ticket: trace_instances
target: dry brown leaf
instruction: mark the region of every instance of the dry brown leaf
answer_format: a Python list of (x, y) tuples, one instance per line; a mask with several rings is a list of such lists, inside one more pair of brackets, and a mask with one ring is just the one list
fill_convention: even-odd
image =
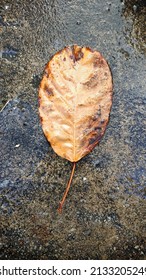
[(67, 47), (55, 54), (46, 66), (44, 75), (40, 85), (39, 94), (39, 111), (43, 130), (47, 139), (56, 153), (60, 156), (74, 163), (89, 153), (100, 141), (104, 133), (109, 120), (109, 116), (112, 103), (112, 76), (108, 65), (106, 61), (100, 53), (89, 48), (85, 47), (80, 47), (76, 45), (71, 47)]

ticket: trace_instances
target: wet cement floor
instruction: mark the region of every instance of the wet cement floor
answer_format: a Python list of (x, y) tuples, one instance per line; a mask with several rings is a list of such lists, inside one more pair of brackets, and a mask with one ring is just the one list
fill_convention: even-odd
[[(1, 174), (0, 197), (1, 204), (0, 213), (0, 259), (142, 259), (146, 258), (146, 221), (145, 217), (146, 207), (146, 167), (144, 158), (146, 147), (144, 139), (145, 126), (146, 76), (146, 33), (145, 22), (146, 8), (145, 1), (125, 1), (115, 0), (111, 1), (63, 0), (36, 0), (12, 1), (1, 0), (1, 6), (0, 29), (2, 37), (1, 56), (1, 86), (2, 91), (1, 106)], [(42, 131), (38, 116), (38, 87), (45, 65), (52, 55), (66, 45), (76, 44), (89, 46), (101, 52), (109, 63), (112, 71), (114, 84), (114, 92), (113, 105), (109, 124), (101, 143), (87, 156), (78, 163), (73, 182), (62, 215), (57, 214), (58, 204), (64, 192), (71, 168), (71, 164), (55, 154), (46, 140)]]

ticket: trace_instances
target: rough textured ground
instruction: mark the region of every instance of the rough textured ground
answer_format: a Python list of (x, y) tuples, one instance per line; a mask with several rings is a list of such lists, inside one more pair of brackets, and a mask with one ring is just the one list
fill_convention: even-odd
[[(142, 259), (146, 258), (146, 221), (145, 217), (146, 207), (146, 198), (145, 179), (146, 170), (144, 156), (145, 151), (144, 132), (144, 126), (146, 90), (145, 80), (146, 76), (146, 36), (144, 26), (146, 10), (145, 1), (125, 1), (115, 0), (111, 1), (63, 0), (19, 1), (1, 0), (1, 32), (2, 36), (1, 59), (2, 64), (1, 83), (2, 87), (1, 138), (1, 174), (0, 197), (1, 201), (0, 216), (0, 259)], [(105, 135), (99, 146), (95, 148), (93, 152), (78, 163), (73, 182), (62, 215), (57, 214), (58, 204), (63, 194), (71, 168), (71, 164), (54, 153), (44, 137), (39, 121), (37, 103), (38, 86), (46, 63), (55, 52), (67, 45), (76, 43), (82, 45), (87, 45), (100, 51), (108, 61), (112, 70), (114, 85), (114, 97), (110, 121)]]

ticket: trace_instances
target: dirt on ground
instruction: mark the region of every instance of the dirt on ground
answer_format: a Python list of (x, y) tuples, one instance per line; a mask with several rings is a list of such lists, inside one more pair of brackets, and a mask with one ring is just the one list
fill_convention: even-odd
[[(1, 76), (2, 93), (1, 104), (1, 145), (0, 226), (0, 259), (7, 259), (140, 259), (146, 259), (146, 221), (145, 217), (146, 205), (146, 174), (145, 155), (146, 145), (144, 140), (146, 88), (146, 34), (144, 28), (146, 9), (145, 1), (114, 1), (63, 0), (19, 1), (1, 0), (1, 6), (0, 29), (2, 37), (1, 58), (2, 69)], [(45, 65), (54, 54), (65, 46), (74, 44), (90, 47), (101, 52), (109, 64), (113, 75), (114, 90), (113, 105), (107, 130), (99, 145), (87, 156), (78, 162), (71, 188), (61, 215), (57, 211), (58, 205), (66, 186), (72, 166), (70, 162), (56, 155), (47, 141), (43, 133), (38, 115), (38, 89)]]

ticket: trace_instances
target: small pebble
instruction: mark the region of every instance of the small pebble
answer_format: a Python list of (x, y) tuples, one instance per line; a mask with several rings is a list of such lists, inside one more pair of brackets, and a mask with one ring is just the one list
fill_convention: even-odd
[(106, 11), (110, 11), (110, 7), (106, 7)]
[(73, 232), (77, 230), (75, 228), (71, 228), (70, 231), (71, 232)]
[(16, 144), (15, 146), (17, 149), (20, 145), (21, 144)]
[(137, 6), (135, 5), (133, 5), (133, 11), (136, 12), (137, 10)]
[(94, 163), (95, 168), (96, 167), (99, 167), (100, 163), (100, 160), (96, 160)]

